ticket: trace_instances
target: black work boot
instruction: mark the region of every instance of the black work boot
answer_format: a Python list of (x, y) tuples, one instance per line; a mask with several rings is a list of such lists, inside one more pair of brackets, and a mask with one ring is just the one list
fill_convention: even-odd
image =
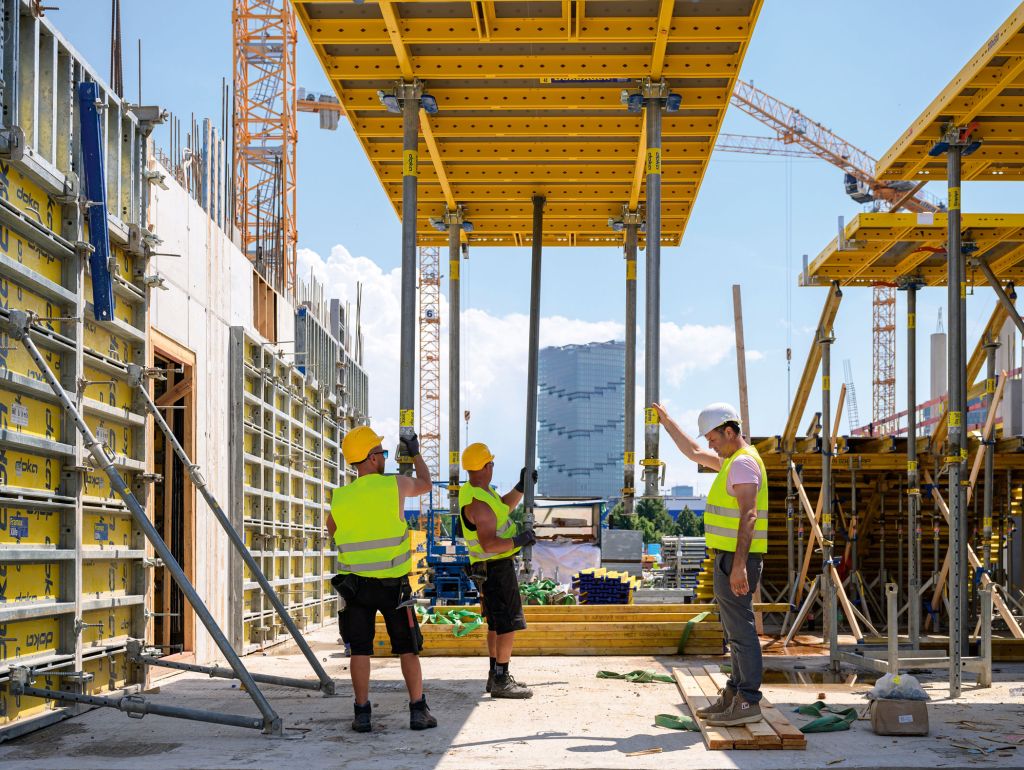
[(410, 702), (409, 706), (410, 712), (410, 729), (415, 730), (423, 730), (436, 727), (438, 722), (432, 715), (428, 707), (425, 696), (414, 702)]
[(489, 695), (493, 698), (524, 699), (531, 698), (533, 694), (532, 690), (524, 685), (517, 682), (507, 671), (504, 675), (495, 673), (494, 681)]
[(352, 724), (352, 729), (357, 732), (364, 733), (371, 731), (371, 705), (369, 701), (364, 705), (354, 704), (355, 715)]
[(493, 690), (495, 676), (493, 671), (490, 671), (487, 678), (486, 687), (485, 692), (489, 694)]

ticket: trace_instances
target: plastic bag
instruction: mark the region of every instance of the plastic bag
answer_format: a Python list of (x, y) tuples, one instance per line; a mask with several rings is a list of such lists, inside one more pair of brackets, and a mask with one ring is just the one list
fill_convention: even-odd
[(871, 700), (885, 699), (914, 700), (926, 701), (930, 700), (929, 696), (915, 677), (908, 674), (886, 674), (877, 680), (874, 687), (867, 694), (867, 698)]

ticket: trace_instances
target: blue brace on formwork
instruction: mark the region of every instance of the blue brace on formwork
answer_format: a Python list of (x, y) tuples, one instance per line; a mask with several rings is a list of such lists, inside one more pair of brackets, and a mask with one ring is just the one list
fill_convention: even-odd
[(107, 220), (108, 209), (107, 204), (103, 144), (103, 133), (101, 128), (99, 103), (100, 91), (95, 82), (83, 82), (78, 85), (79, 108), (81, 132), (82, 168), (89, 229), (89, 241), (92, 248), (89, 259), (93, 293), (93, 310), (96, 320), (109, 321), (113, 319), (113, 295), (112, 278), (109, 263), (111, 253)]

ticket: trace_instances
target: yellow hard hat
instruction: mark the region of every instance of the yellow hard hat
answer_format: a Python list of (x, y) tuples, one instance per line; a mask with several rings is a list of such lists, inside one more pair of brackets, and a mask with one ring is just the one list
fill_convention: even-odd
[(359, 426), (348, 432), (345, 436), (342, 443), (342, 450), (345, 461), (351, 464), (356, 464), (366, 460), (371, 450), (383, 442), (383, 437), (379, 436), (368, 426)]
[(464, 450), (462, 456), (462, 467), (467, 471), (479, 471), (488, 463), (495, 459), (486, 445), (482, 443), (473, 443)]

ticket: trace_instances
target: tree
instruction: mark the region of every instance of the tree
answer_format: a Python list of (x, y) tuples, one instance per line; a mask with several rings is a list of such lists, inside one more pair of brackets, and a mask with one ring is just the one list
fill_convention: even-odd
[(660, 542), (663, 536), (679, 534), (677, 525), (668, 512), (663, 502), (658, 499), (643, 499), (637, 502), (634, 516), (627, 516), (621, 503), (616, 504), (608, 516), (608, 526), (613, 529), (639, 530), (643, 532), (644, 542), (648, 544)]
[(678, 534), (688, 537), (699, 537), (704, 535), (704, 525), (703, 518), (698, 516), (687, 506), (680, 513), (677, 519), (677, 526)]

